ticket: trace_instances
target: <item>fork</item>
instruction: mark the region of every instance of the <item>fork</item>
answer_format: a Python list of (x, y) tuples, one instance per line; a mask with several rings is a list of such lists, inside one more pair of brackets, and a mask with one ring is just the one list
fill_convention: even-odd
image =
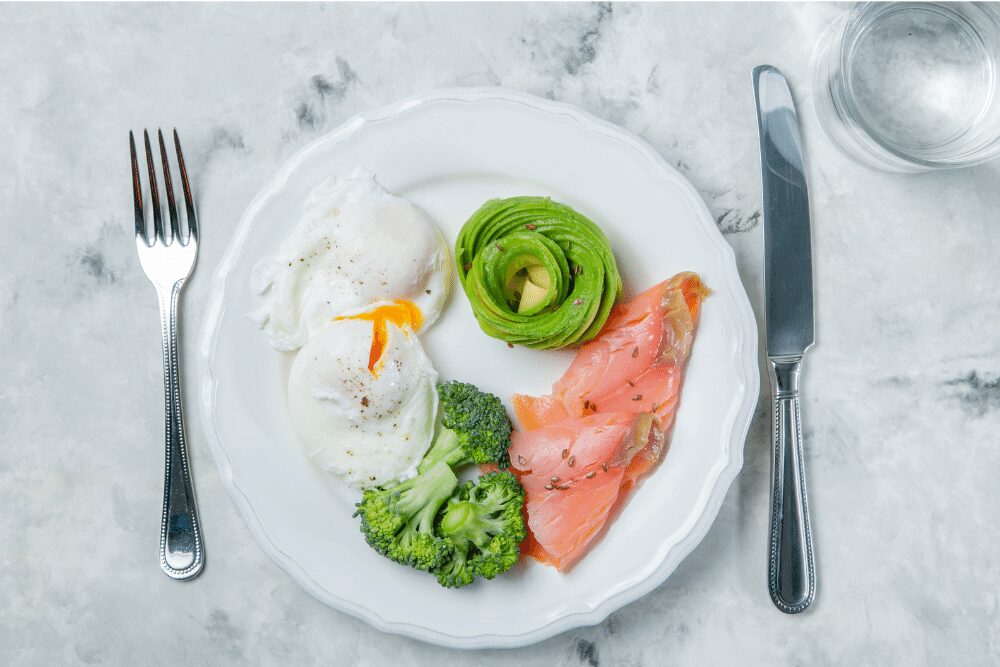
[(183, 235), (181, 217), (175, 204), (169, 161), (162, 131), (157, 130), (166, 202), (169, 214), (169, 231), (162, 218), (155, 164), (148, 131), (143, 130), (154, 232), (153, 239), (147, 239), (144, 205), (134, 135), (129, 132), (135, 216), (135, 241), (141, 267), (156, 289), (161, 323), (165, 402), (165, 475), (159, 556), (161, 569), (172, 579), (185, 580), (197, 577), (204, 567), (204, 549), (191, 477), (183, 423), (178, 344), (178, 302), (181, 290), (197, 261), (198, 231), (194, 205), (178, 135), (175, 128), (173, 138), (186, 211)]

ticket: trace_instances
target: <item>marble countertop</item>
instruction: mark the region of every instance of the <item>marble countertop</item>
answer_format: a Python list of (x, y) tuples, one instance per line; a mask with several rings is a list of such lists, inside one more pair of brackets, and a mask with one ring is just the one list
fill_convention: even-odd
[[(984, 664), (1000, 660), (999, 558), (1000, 292), (997, 288), (1000, 197), (998, 165), (934, 175), (902, 176), (871, 172), (844, 158), (823, 135), (812, 112), (808, 62), (815, 39), (844, 5), (767, 4), (101, 5), (0, 5), (0, 333), (0, 503), (0, 662), (7, 664), (326, 664), (655, 665), (668, 664)], [(188, 375), (188, 427), (210, 562), (203, 576), (188, 585), (168, 581), (156, 565), (161, 486), (161, 367), (155, 300), (134, 256), (125, 137), (130, 127), (179, 127), (205, 222), (200, 265), (185, 294), (184, 352), (192, 360), (210, 276), (245, 205), (291, 153), (356, 113), (432, 88), (495, 84), (569, 102), (641, 135), (695, 183), (731, 244), (758, 317), (761, 310), (761, 207), (750, 69), (766, 61), (785, 71), (801, 105), (814, 215), (817, 341), (804, 372), (805, 428), (820, 583), (814, 609), (795, 618), (774, 610), (765, 589), (770, 407), (762, 402), (745, 447), (746, 463), (708, 536), (663, 586), (594, 627), (578, 629), (526, 649), (468, 654), (382, 634), (313, 600), (264, 555), (225, 493), (204, 441)]]

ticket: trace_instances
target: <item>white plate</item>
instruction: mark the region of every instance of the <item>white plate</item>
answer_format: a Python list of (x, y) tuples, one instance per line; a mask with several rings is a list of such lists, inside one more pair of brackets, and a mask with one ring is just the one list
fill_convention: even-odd
[[(758, 392), (756, 325), (730, 249), (694, 188), (645, 143), (623, 130), (566, 105), (501, 89), (458, 89), (423, 95), (355, 118), (297, 153), (251, 203), (215, 276), (202, 339), (201, 403), (208, 440), (227, 488), (263, 549), (311, 594), (335, 608), (363, 619), (377, 628), (452, 647), (510, 647), (530, 644), (574, 627), (592, 624), (659, 585), (706, 534), (742, 461), (742, 447)], [(715, 292), (705, 303), (668, 456), (633, 495), (605, 537), (566, 575), (534, 562), (496, 580), (457, 590), (442, 589), (432, 576), (394, 564), (369, 550), (352, 515), (356, 494), (304, 457), (287, 423), (283, 382), (287, 364), (245, 316), (258, 305), (249, 285), (252, 265), (273, 252), (297, 220), (304, 196), (317, 184), (360, 163), (372, 169), (385, 187), (423, 207), (452, 242), (465, 219), (487, 198), (540, 193), (571, 205), (603, 226), (613, 245), (629, 295), (685, 269), (696, 271)], [(513, 392), (544, 393), (567, 366), (573, 352), (541, 352), (509, 347), (480, 333), (464, 295), (456, 289), (442, 318), (421, 338), (442, 377), (468, 381), (508, 399)]]

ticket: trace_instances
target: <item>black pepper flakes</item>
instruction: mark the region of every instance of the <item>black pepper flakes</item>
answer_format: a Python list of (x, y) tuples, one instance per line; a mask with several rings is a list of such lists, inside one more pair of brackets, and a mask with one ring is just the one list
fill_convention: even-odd
[(642, 394), (637, 394), (632, 397), (633, 402), (634, 401), (638, 401), (642, 399)]
[(562, 458), (565, 459), (567, 458), (569, 454), (568, 449), (563, 449), (561, 455)]
[(635, 347), (632, 352), (631, 355), (635, 359), (638, 355), (639, 350), (638, 347)]
[(363, 396), (360, 402), (362, 406), (367, 407), (369, 406), (369, 400), (367, 396)]

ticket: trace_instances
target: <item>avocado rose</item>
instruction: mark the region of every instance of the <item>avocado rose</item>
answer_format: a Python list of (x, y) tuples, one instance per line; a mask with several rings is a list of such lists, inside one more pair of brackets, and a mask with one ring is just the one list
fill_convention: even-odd
[(608, 239), (596, 224), (570, 207), (547, 198), (522, 196), (488, 201), (469, 218), (458, 235), (455, 253), (459, 278), (479, 325), (487, 335), (512, 343), (538, 349), (554, 349), (582, 343), (595, 337), (607, 319), (622, 290), (621, 280)]

